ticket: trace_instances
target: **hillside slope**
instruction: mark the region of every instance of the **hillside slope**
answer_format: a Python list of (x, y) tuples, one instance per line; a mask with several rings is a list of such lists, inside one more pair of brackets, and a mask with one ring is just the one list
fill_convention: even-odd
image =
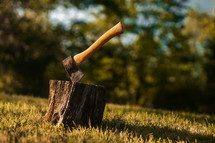
[(51, 125), (51, 123), (44, 122), (40, 119), (46, 113), (47, 104), (47, 100), (45, 99), (26, 96), (8, 95), (0, 92), (0, 142), (76, 142), (141, 142), (161, 142), (159, 141), (168, 142), (215, 142), (215, 116), (193, 114), (184, 112), (174, 112), (134, 107), (130, 106), (124, 106), (109, 104), (106, 105), (102, 125), (98, 127), (84, 127), (78, 126), (70, 130), (66, 130), (62, 126), (58, 128)]

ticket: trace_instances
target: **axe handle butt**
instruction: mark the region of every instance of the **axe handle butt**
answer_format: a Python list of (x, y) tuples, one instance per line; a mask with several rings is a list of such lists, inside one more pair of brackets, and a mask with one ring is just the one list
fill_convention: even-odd
[(112, 38), (123, 33), (124, 31), (124, 27), (122, 23), (120, 21), (119, 23), (115, 25), (115, 26), (110, 29), (105, 33), (89, 47), (89, 48), (82, 52), (74, 56), (74, 60), (77, 66), (78, 65), (79, 65), (85, 61), (90, 57), (100, 48), (107, 42)]

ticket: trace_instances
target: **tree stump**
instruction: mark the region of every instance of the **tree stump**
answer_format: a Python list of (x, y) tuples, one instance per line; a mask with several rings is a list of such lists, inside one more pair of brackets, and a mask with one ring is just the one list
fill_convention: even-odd
[(58, 127), (62, 123), (67, 126), (72, 127), (76, 125), (86, 125), (91, 124), (92, 126), (100, 124), (102, 120), (105, 106), (105, 88), (102, 86), (92, 85), (67, 81), (54, 80), (50, 80), (49, 96), (48, 101), (48, 109), (44, 117), (45, 121), (51, 121), (53, 125), (57, 125)]

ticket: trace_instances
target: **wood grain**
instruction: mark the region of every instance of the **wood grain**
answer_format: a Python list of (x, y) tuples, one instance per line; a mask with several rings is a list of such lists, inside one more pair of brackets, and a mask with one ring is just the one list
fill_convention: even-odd
[(97, 40), (87, 49), (84, 51), (74, 56), (74, 60), (77, 66), (84, 62), (85, 61), (90, 57), (100, 48), (107, 42), (112, 38), (123, 33), (124, 31), (124, 27), (122, 23), (120, 22), (106, 32)]
[(47, 111), (44, 117), (44, 120), (49, 121), (51, 121), (53, 125), (57, 125), (58, 127), (62, 123), (67, 126), (72, 127), (79, 124), (83, 125), (87, 125), (90, 124), (94, 126), (94, 125), (98, 125), (101, 123), (105, 106), (105, 88), (102, 86), (93, 85), (74, 82), (69, 81), (51, 80), (50, 81), (50, 87), (49, 92), (48, 107)]

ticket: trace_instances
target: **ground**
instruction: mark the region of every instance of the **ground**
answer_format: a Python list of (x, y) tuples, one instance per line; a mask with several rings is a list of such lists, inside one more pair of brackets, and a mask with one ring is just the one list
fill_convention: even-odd
[(82, 142), (133, 142), (205, 142), (215, 142), (215, 115), (197, 114), (186, 112), (177, 112), (144, 108), (126, 105), (126, 106), (110, 104), (106, 104), (103, 120), (102, 124), (96, 127), (85, 127), (77, 126), (72, 129), (65, 129), (63, 126), (59, 127), (52, 126), (51, 123), (42, 121), (42, 117), (46, 112), (48, 104), (47, 99), (16, 95), (8, 95), (0, 92), (0, 142), (75, 142), (73, 143)]

